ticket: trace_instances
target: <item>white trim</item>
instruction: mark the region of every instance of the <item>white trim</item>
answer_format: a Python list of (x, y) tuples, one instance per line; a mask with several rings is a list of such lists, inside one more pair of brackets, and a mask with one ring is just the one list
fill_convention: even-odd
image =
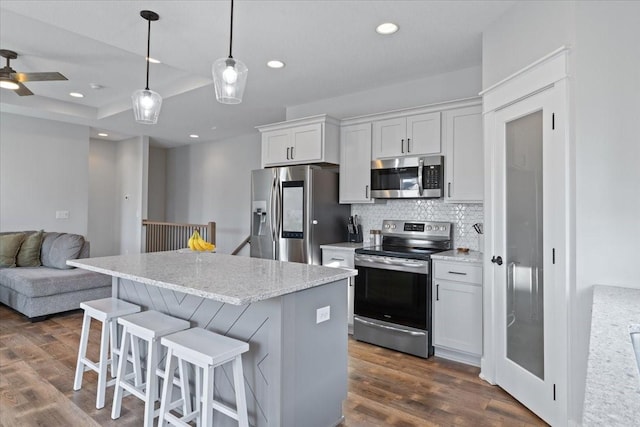
[(414, 107), (388, 111), (386, 112), (370, 114), (346, 118), (341, 120), (341, 125), (344, 126), (371, 122), (381, 120), (403, 117), (410, 115), (438, 112), (471, 106), (482, 105), (482, 98), (478, 97), (470, 97), (472, 98), (467, 98)]
[(326, 114), (322, 114), (296, 119), (280, 122), (267, 124), (254, 127), (260, 131), (260, 132), (264, 132), (274, 130), (279, 130), (284, 128), (288, 128), (294, 126), (300, 126), (321, 123), (329, 123), (338, 126), (340, 125), (340, 121)]
[(498, 83), (485, 90), (480, 93), (483, 97), (483, 106), (484, 112), (495, 111), (543, 89), (568, 76), (568, 69), (567, 69), (569, 49), (564, 46), (560, 48), (529, 65)]
[(569, 47), (564, 45), (559, 48), (528, 65), (519, 70), (507, 77), (484, 90), (479, 93), (480, 96), (483, 96), (487, 93), (499, 87), (509, 81), (518, 77), (522, 74), (536, 66), (543, 63), (549, 59), (552, 58), (559, 53), (569, 50)]

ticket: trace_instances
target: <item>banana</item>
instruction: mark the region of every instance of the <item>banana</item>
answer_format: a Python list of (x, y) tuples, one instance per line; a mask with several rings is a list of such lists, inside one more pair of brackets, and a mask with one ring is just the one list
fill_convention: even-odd
[(188, 242), (188, 246), (191, 250), (196, 251), (210, 251), (215, 250), (215, 245), (206, 241), (202, 238), (197, 230), (195, 230), (190, 237)]

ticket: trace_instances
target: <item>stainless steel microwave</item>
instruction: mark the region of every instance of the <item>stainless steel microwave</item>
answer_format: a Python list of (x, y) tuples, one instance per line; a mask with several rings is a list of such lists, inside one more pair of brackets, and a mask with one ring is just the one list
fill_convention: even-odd
[(441, 198), (444, 194), (444, 156), (428, 156), (426, 157), (406, 157), (402, 158), (372, 161), (371, 168), (371, 197), (392, 199), (399, 198)]

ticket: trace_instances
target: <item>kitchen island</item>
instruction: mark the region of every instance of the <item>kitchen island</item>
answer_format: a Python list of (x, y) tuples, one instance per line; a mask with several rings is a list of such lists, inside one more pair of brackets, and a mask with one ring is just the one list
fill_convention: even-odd
[[(183, 250), (175, 251), (83, 259), (68, 261), (68, 265), (113, 276), (113, 296), (139, 305), (190, 321), (192, 325), (248, 342), (251, 350), (242, 357), (250, 422), (251, 426), (311, 426), (326, 427), (338, 424), (342, 418), (342, 403), (347, 393), (347, 304), (346, 297), (347, 279), (357, 273), (349, 270), (212, 253), (198, 253)], [(232, 378), (230, 368), (216, 369), (215, 382), (215, 398), (233, 403)], [(216, 426), (236, 425), (236, 421), (216, 412), (214, 422)]]

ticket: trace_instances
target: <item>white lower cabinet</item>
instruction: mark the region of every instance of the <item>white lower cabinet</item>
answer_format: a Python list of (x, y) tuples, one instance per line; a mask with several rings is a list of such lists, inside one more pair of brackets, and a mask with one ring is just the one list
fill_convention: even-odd
[[(321, 245), (322, 253), (322, 265), (331, 267), (342, 268), (355, 269), (354, 259), (355, 255), (355, 249), (362, 246), (362, 244), (346, 243), (338, 243), (334, 245)], [(354, 286), (355, 278), (350, 276), (349, 280), (347, 297), (348, 305), (348, 330), (351, 335), (353, 333), (354, 307)]]
[(479, 367), (483, 349), (482, 326), (482, 265), (473, 263), (434, 260), (433, 301), (433, 342), (436, 356), (474, 365)]

